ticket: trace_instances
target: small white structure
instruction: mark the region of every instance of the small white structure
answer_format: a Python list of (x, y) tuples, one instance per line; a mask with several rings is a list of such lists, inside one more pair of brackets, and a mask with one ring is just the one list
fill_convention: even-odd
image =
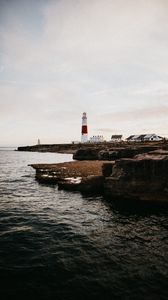
[(122, 138), (122, 135), (112, 135), (111, 138), (110, 142), (121, 142)]
[(97, 136), (93, 135), (95, 136), (90, 137), (90, 142), (93, 143), (99, 143), (104, 142), (104, 138), (103, 135), (95, 135)]
[(138, 142), (153, 141), (162, 141), (164, 138), (155, 134), (143, 134), (139, 135), (133, 135), (129, 136), (126, 140), (132, 142)]
[(39, 138), (37, 144), (40, 145), (41, 143)]

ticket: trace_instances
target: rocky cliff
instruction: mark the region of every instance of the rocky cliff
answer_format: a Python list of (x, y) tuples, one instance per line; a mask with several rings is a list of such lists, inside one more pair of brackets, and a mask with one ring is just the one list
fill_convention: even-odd
[(36, 171), (36, 179), (43, 183), (50, 183), (58, 184), (58, 188), (74, 191), (79, 191), (83, 193), (101, 193), (113, 201), (117, 201), (121, 200), (127, 203), (132, 200), (135, 204), (139, 202), (144, 203), (153, 203), (161, 205), (168, 205), (168, 151), (163, 149), (152, 151), (134, 156), (134, 158), (123, 158), (113, 161), (88, 160), (67, 162), (66, 163), (33, 165), (32, 166)]
[(168, 204), (168, 152), (166, 151), (159, 152), (161, 153), (155, 152), (149, 153), (145, 155), (139, 155), (132, 159), (121, 159), (115, 162), (113, 166), (112, 171), (110, 176), (105, 177), (104, 186), (104, 191), (106, 195), (112, 199), (117, 199), (138, 201), (146, 201), (154, 203), (161, 203)]
[(153, 145), (149, 145), (143, 146), (145, 145), (131, 146), (126, 145), (123, 147), (124, 146), (116, 147), (110, 147), (110, 145), (109, 145), (102, 149), (99, 148), (101, 147), (94, 147), (90, 148), (84, 147), (86, 148), (79, 149), (73, 154), (73, 158), (76, 160), (109, 160), (111, 161), (116, 160), (122, 158), (132, 158), (136, 155), (144, 153), (148, 153), (150, 151), (158, 150), (159, 146)]

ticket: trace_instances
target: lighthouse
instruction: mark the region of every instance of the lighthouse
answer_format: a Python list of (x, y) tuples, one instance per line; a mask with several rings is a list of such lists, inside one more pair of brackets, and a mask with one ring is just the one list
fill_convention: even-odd
[(84, 143), (88, 142), (88, 132), (87, 121), (87, 117), (86, 112), (83, 112), (82, 118), (82, 122), (81, 137), (81, 142)]

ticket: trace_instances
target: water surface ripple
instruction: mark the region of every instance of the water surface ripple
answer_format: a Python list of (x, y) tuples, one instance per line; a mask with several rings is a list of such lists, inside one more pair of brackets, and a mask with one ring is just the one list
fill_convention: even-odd
[(167, 237), (168, 227), (167, 212), (147, 212), (135, 213), (122, 212), (113, 208), (108, 202), (99, 197), (84, 197), (78, 193), (72, 193), (58, 190), (56, 186), (40, 185), (34, 179), (34, 171), (27, 164), (45, 162), (57, 162), (71, 160), (71, 156), (48, 153), (35, 153), (8, 151), (0, 151), (0, 252), (1, 299), (25, 299), (29, 298), (44, 299), (132, 299), (168, 299), (167, 281), (168, 277), (168, 241)]

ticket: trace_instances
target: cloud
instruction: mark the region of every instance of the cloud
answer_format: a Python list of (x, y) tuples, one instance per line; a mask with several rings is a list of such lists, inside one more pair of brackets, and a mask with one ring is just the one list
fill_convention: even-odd
[(122, 133), (122, 130), (118, 128), (114, 128), (110, 127), (112, 128), (108, 127), (110, 128), (97, 128), (96, 131), (101, 133), (101, 132), (105, 134), (109, 134), (108, 135), (112, 133), (113, 132), (118, 133)]
[(136, 108), (132, 110), (126, 111), (127, 110), (121, 111), (117, 111), (119, 112), (105, 114), (100, 116), (100, 119), (104, 119), (109, 120), (118, 121), (122, 123), (130, 121), (144, 120), (142, 122), (146, 120), (147, 119), (151, 120), (153, 119), (157, 121), (157, 120), (161, 118), (166, 118), (167, 120), (168, 110), (168, 106), (166, 105), (160, 105), (158, 106), (154, 106), (152, 107), (148, 106), (144, 108), (138, 109)]
[(145, 127), (150, 129), (155, 128), (155, 122), (162, 131), (161, 124), (163, 118), (166, 129), (167, 100), (168, 92), (167, 78), (168, 74), (168, 27), (167, 14), (168, 4), (166, 0), (143, 0), (139, 1), (129, 0), (84, 0), (53, 0), (43, 1), (10, 0), (0, 2), (0, 53), (1, 57), (0, 66), (0, 89), (1, 121), (4, 127), (9, 119), (16, 123), (15, 135), (22, 139), (23, 135), (19, 122), (28, 124), (33, 136), (34, 128), (42, 133), (41, 128), (47, 128), (45, 133), (52, 142), (53, 134), (50, 129), (55, 127), (55, 133), (59, 141), (63, 136), (80, 140), (80, 122), (82, 111), (87, 111), (91, 131), (101, 130), (108, 134), (112, 127), (121, 131), (129, 132), (134, 124), (140, 130)]
[(10, 13), (11, 21), (5, 26), (1, 32), (1, 37), (5, 50), (9, 54), (10, 64), (17, 68), (28, 68), (28, 71), (32, 67), (41, 69), (41, 63), (45, 68), (45, 72), (57, 72), (57, 68), (68, 71), (77, 70), (94, 72), (101, 69), (103, 70), (114, 66), (116, 73), (116, 65), (123, 69), (127, 68), (127, 65), (136, 63), (138, 69), (138, 64), (145, 64), (149, 65), (151, 62), (156, 64), (158, 59), (160, 64), (166, 54), (160, 43), (156, 43), (157, 39), (159, 25), (160, 19), (164, 12), (166, 2), (162, 2), (162, 5), (158, 5), (158, 2), (154, 1), (143, 1), (139, 4), (134, 1), (129, 0), (125, 1), (96, 0), (88, 1), (63, 1), (47, 1), (41, 10), (41, 15), (42, 23), (41, 32), (35, 37), (32, 29), (27, 26), (20, 15), (17, 19)]

